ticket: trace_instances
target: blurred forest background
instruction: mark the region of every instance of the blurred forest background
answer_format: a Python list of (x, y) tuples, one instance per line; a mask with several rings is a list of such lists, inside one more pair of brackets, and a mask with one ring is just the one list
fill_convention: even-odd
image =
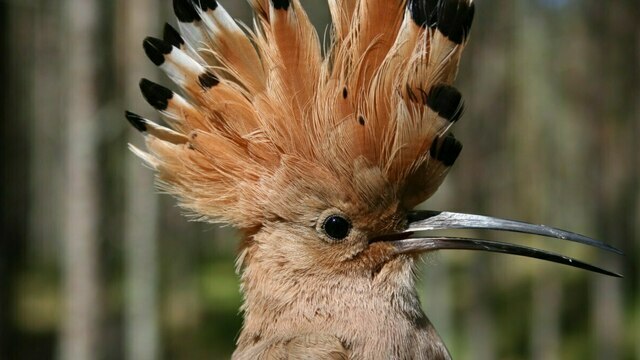
[[(126, 149), (129, 142), (140, 145), (143, 139), (127, 124), (122, 114), (127, 108), (152, 118), (158, 117), (139, 95), (137, 82), (143, 76), (169, 84), (147, 60), (140, 45), (146, 35), (160, 36), (164, 21), (175, 23), (170, 0), (0, 0), (0, 72), (1, 86), (2, 230), (0, 242), (0, 359), (221, 359), (230, 356), (241, 322), (238, 284), (233, 267), (237, 236), (232, 229), (188, 222), (168, 196), (156, 195), (149, 170)], [(626, 251), (625, 258), (600, 253), (587, 248), (537, 238), (535, 244), (585, 259), (626, 274), (621, 281), (549, 263), (505, 256), (463, 252), (444, 252), (427, 257), (419, 280), (423, 304), (456, 359), (640, 359), (640, 0), (477, 0), (476, 21), (458, 82), (467, 102), (467, 114), (456, 127), (456, 135), (466, 148), (442, 189), (424, 207), (493, 215), (566, 228), (604, 240)], [(329, 22), (325, 1), (302, 1), (323, 34)], [(252, 15), (244, 0), (219, 0), (232, 15), (250, 25)], [(527, 236), (473, 233), (469, 235), (533, 244)]]

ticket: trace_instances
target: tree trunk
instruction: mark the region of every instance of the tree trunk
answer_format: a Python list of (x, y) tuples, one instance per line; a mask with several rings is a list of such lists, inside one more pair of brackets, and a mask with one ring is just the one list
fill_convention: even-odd
[(63, 76), (61, 72), (61, 42), (59, 38), (61, 33), (60, 0), (46, 2), (30, 10), (34, 25), (34, 36), (33, 45), (35, 54), (32, 71), (31, 92), (31, 101), (38, 105), (30, 108), (31, 122), (30, 187), (29, 233), (30, 247), (39, 258), (43, 258), (50, 254), (55, 254), (60, 243), (63, 214), (52, 210), (63, 204), (64, 187), (63, 183), (64, 171), (60, 165), (60, 149), (64, 148), (65, 142), (62, 138), (65, 123), (61, 120), (63, 95), (59, 91)]
[(98, 352), (97, 341), (100, 337), (98, 291), (99, 287), (98, 264), (99, 214), (97, 181), (98, 177), (97, 140), (98, 142), (97, 114), (96, 67), (98, 63), (96, 51), (97, 44), (98, 4), (96, 0), (65, 0), (64, 22), (67, 26), (65, 40), (68, 56), (64, 73), (68, 83), (60, 84), (59, 89), (66, 92), (67, 119), (66, 146), (66, 177), (63, 267), (63, 277), (65, 298), (60, 353), (62, 359), (71, 360), (95, 359)]
[(17, 295), (18, 279), (24, 269), (26, 248), (28, 209), (29, 192), (27, 187), (29, 150), (29, 103), (24, 94), (28, 93), (27, 87), (29, 71), (27, 64), (31, 57), (30, 44), (32, 37), (30, 30), (23, 25), (31, 21), (30, 9), (10, 2), (0, 1), (0, 48), (7, 50), (0, 59), (0, 78), (3, 84), (0, 97), (0, 116), (3, 120), (0, 126), (0, 185), (0, 197), (2, 204), (0, 213), (0, 358), (5, 359), (19, 358), (25, 338), (16, 324)]
[[(635, 149), (635, 163), (634, 186), (636, 190), (635, 211), (634, 210), (636, 220), (640, 215), (640, 187), (640, 147), (636, 142)], [(635, 102), (636, 106), (634, 119), (638, 119), (634, 122), (632, 134), (640, 134), (640, 85), (636, 85)], [(636, 70), (636, 78), (640, 81), (640, 22), (636, 22), (636, 37), (635, 42), (636, 52), (635, 56)], [(636, 262), (636, 291), (633, 296), (635, 299), (635, 310), (640, 309), (640, 267)], [(640, 221), (634, 221), (633, 238), (637, 239), (640, 238)], [(636, 254), (636, 259), (640, 259), (640, 244), (637, 240), (635, 243), (635, 248), (630, 251)], [(636, 319), (635, 334), (640, 334), (640, 314), (636, 314)], [(640, 341), (635, 341), (636, 349), (636, 359), (640, 359)], [(640, 14), (640, 6), (636, 4), (636, 19)]]
[[(125, 245), (126, 287), (125, 322), (125, 357), (132, 360), (152, 360), (159, 358), (158, 285), (158, 250), (157, 246), (158, 208), (158, 194), (154, 191), (153, 176), (152, 172), (144, 166), (139, 158), (128, 152), (127, 158), (125, 229), (124, 239)], [(125, 72), (124, 81), (125, 106), (131, 110), (150, 109), (141, 100), (137, 84), (141, 77), (149, 77), (155, 70), (143, 53), (141, 44), (145, 36), (158, 36), (159, 3), (154, 0), (138, 0), (134, 1), (122, 0), (119, 4), (122, 26), (117, 27), (120, 31), (116, 34), (122, 41), (121, 47), (124, 55)], [(126, 127), (130, 134), (130, 142), (141, 146), (143, 137), (137, 132)]]

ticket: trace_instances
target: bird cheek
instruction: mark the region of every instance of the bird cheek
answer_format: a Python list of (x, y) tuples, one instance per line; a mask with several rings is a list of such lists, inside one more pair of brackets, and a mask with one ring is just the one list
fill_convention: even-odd
[(360, 255), (367, 250), (368, 246), (368, 241), (366, 236), (359, 231), (354, 229), (354, 230), (347, 240), (340, 244), (344, 246), (343, 253), (343, 260), (348, 261), (352, 260)]
[(361, 259), (367, 268), (368, 267), (378, 269), (382, 267), (388, 262), (392, 260), (397, 257), (394, 251), (393, 247), (386, 243), (382, 242), (368, 244), (367, 242), (366, 249), (362, 253)]

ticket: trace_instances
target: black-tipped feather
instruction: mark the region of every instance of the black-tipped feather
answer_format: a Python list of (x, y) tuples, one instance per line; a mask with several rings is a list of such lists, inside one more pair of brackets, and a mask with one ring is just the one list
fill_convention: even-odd
[(459, 120), (462, 115), (464, 107), (462, 100), (462, 96), (456, 88), (448, 85), (437, 85), (432, 87), (427, 97), (427, 104), (433, 111), (438, 113), (442, 117), (452, 122)]
[(163, 37), (164, 41), (177, 48), (181, 48), (185, 43), (184, 39), (182, 37), (179, 33), (174, 27), (167, 23), (166, 23), (164, 28)]
[(216, 0), (195, 0), (195, 3), (199, 4), (200, 7), (202, 11), (214, 10), (217, 8), (218, 4)]
[(211, 72), (207, 72), (203, 74), (201, 74), (198, 78), (198, 80), (201, 86), (206, 89), (209, 88), (213, 87), (219, 84), (219, 79), (216, 75)]
[(279, 9), (287, 11), (290, 5), (290, 1), (288, 0), (272, 0), (272, 2), (274, 9), (279, 10)]
[(180, 22), (186, 23), (190, 23), (202, 20), (198, 13), (192, 0), (173, 0), (173, 5), (176, 16)]
[(173, 48), (171, 44), (163, 40), (151, 37), (148, 37), (144, 40), (143, 45), (145, 52), (151, 61), (157, 66), (159, 66), (163, 64), (165, 60), (165, 55), (170, 54)]
[(407, 4), (409, 11), (414, 22), (419, 26), (423, 27), (427, 27), (434, 28), (437, 24), (438, 13), (437, 10), (438, 0), (410, 0)]
[(453, 166), (453, 165), (459, 156), (461, 152), (463, 147), (462, 143), (457, 140), (453, 135), (448, 135), (450, 136), (445, 137), (441, 146), (438, 156), (438, 160), (442, 161), (445, 166)]
[(131, 125), (137, 130), (141, 132), (147, 132), (147, 128), (145, 119), (138, 115), (132, 112), (128, 111), (125, 111), (125, 116)]
[(463, 146), (452, 134), (448, 134), (447, 136), (443, 138), (439, 137), (434, 140), (431, 147), (430, 152), (431, 157), (440, 161), (445, 165), (449, 167), (453, 165), (459, 156), (462, 150)]
[(414, 22), (419, 26), (423, 27), (436, 28), (444, 35), (456, 44), (462, 44), (468, 36), (472, 24), (475, 11), (475, 4), (469, 0), (410, 0), (407, 4), (409, 11)]
[(453, 42), (459, 44), (463, 43), (466, 39), (470, 31), (474, 15), (475, 9), (474, 3), (467, 0), (447, 0), (442, 2), (441, 0), (437, 28), (448, 38)]
[(173, 92), (165, 87), (155, 83), (146, 79), (142, 79), (139, 83), (142, 94), (149, 104), (158, 110), (162, 111), (167, 109), (169, 100), (173, 97)]

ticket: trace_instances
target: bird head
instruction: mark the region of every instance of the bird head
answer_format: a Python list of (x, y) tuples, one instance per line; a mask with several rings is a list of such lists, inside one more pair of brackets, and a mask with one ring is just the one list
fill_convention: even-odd
[(150, 59), (182, 90), (178, 93), (145, 79), (139, 85), (147, 101), (160, 111), (169, 127), (161, 126), (132, 113), (126, 113), (131, 123), (145, 134), (147, 151), (131, 149), (155, 170), (160, 188), (176, 197), (182, 207), (199, 219), (232, 225), (245, 232), (241, 255), (242, 265), (259, 260), (287, 270), (308, 274), (375, 274), (382, 269), (411, 262), (416, 255), (440, 249), (482, 250), (535, 257), (612, 275), (607, 271), (564, 256), (517, 245), (474, 239), (416, 236), (428, 230), (469, 228), (515, 231), (574, 241), (616, 252), (613, 248), (583, 236), (543, 226), (474, 215), (412, 210), (435, 192), (463, 149), (450, 130), (463, 114), (463, 97), (453, 84), (473, 20), (474, 4), (471, 0), (427, 0), (385, 1), (329, 0), (333, 22), (328, 49), (323, 53), (320, 41), (299, 0), (251, 0), (256, 17), (253, 31), (236, 23), (216, 0), (173, 0), (180, 31), (167, 24), (163, 39), (147, 38), (143, 46)]

